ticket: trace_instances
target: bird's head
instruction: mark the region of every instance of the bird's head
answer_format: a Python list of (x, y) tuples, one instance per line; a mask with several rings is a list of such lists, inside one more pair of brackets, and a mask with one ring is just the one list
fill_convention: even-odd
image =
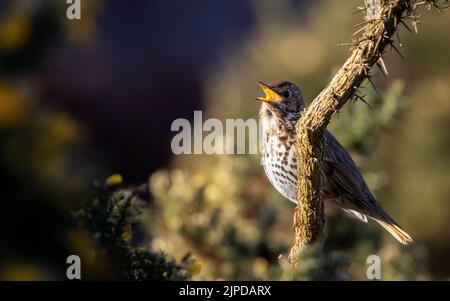
[(291, 121), (295, 121), (299, 119), (301, 111), (304, 109), (304, 101), (301, 92), (299, 88), (293, 84), (287, 81), (280, 81), (274, 83), (266, 84), (258, 82), (259, 86), (260, 86), (265, 94), (265, 97), (257, 97), (256, 100), (266, 103), (268, 105), (268, 109), (277, 115), (281, 118), (286, 119)]

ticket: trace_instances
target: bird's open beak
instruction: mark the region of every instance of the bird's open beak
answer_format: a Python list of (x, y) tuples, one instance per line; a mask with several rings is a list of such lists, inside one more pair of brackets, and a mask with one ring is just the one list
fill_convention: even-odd
[(277, 93), (273, 90), (267, 85), (261, 82), (258, 82), (258, 84), (262, 89), (265, 94), (265, 97), (257, 97), (256, 100), (269, 103), (270, 104), (276, 104), (281, 102), (282, 101), (282, 97)]

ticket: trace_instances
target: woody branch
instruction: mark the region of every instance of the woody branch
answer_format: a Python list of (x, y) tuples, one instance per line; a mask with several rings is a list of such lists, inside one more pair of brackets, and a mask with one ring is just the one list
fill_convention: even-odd
[[(350, 55), (326, 87), (305, 110), (296, 125), (298, 134), (296, 146), (298, 165), (298, 188), (295, 227), (295, 240), (290, 255), (291, 263), (296, 265), (299, 253), (308, 245), (316, 241), (321, 234), (325, 223), (324, 206), (322, 196), (322, 179), (323, 135), (328, 124), (333, 115), (352, 97), (356, 97), (355, 92), (365, 79), (370, 79), (369, 72), (374, 65), (378, 65), (387, 76), (387, 71), (382, 58), (385, 48), (390, 45), (396, 50), (392, 37), (397, 32), (398, 26), (402, 24), (409, 29), (405, 21), (409, 21), (415, 30), (420, 17), (417, 13), (417, 7), (424, 4), (429, 9), (433, 6), (441, 10), (444, 6), (439, 6), (438, 1), (388, 0), (365, 0), (365, 6), (359, 9), (364, 15), (364, 22), (360, 24), (363, 27), (354, 34)], [(444, 0), (443, 5), (448, 3)]]

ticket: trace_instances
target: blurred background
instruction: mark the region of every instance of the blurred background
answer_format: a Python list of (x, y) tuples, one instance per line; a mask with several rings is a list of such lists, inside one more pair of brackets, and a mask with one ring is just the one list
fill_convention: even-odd
[(128, 1), (110, 0), (82, 1), (81, 20), (67, 20), (65, 0), (4, 1), (0, 5), (0, 280), (42, 280), (65, 279), (66, 257), (75, 253), (82, 258), (82, 279), (271, 279), (275, 280), (366, 279), (366, 258), (373, 254), (381, 256), (383, 280), (416, 280), (449, 279), (450, 228), (450, 137), (450, 63), (449, 12), (425, 12), (417, 35), (402, 27), (396, 44), (405, 60), (391, 49), (386, 50), (387, 79), (378, 69), (373, 71), (378, 93), (366, 82), (359, 92), (369, 104), (352, 101), (333, 119), (330, 129), (351, 153), (379, 201), (414, 239), (414, 245), (401, 246), (375, 223), (363, 224), (340, 212), (329, 210), (324, 240), (320, 246), (303, 254), (300, 268), (294, 270), (278, 256), (287, 253), (294, 237), (292, 226), (293, 205), (277, 193), (267, 181), (257, 155), (173, 155), (170, 148), (172, 121), (179, 118), (193, 119), (193, 110), (203, 110), (203, 118), (257, 118), (258, 104), (252, 99), (261, 94), (255, 81), (290, 80), (300, 86), (307, 101), (312, 100), (326, 84), (349, 53), (347, 46), (337, 47), (338, 43), (348, 43), (363, 15), (354, 13), (363, 1), (250, 0), (240, 1)]

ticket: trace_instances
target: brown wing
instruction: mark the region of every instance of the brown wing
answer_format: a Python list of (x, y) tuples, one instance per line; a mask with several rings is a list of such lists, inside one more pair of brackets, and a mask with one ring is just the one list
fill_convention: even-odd
[(324, 187), (325, 197), (334, 199), (342, 208), (356, 210), (363, 214), (366, 214), (373, 217), (385, 213), (378, 204), (370, 192), (358, 168), (350, 156), (331, 133), (327, 131), (325, 134), (324, 161), (324, 174), (325, 183)]
[(332, 134), (327, 131), (325, 134), (324, 167), (323, 165), (324, 177), (324, 195), (325, 199), (330, 199), (345, 210), (353, 214), (361, 219), (360, 215), (362, 215), (364, 221), (364, 214), (375, 220), (400, 242), (406, 244), (412, 241), (411, 237), (382, 209), (373, 196), (353, 160)]

